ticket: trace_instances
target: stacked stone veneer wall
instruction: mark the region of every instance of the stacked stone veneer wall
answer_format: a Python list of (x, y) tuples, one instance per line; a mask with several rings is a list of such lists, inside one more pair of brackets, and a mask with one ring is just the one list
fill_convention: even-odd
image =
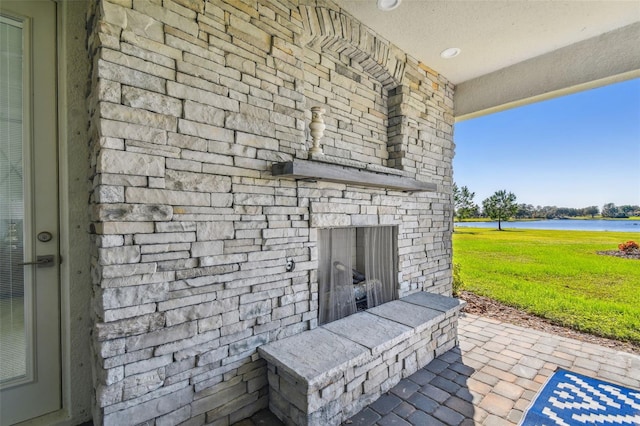
[[(322, 1), (254, 0), (104, 0), (93, 2), (88, 15), (89, 50), (93, 64), (89, 97), (94, 330), (95, 424), (230, 424), (268, 406), (267, 367), (255, 349), (264, 344), (317, 327), (317, 227), (397, 224), (399, 255), (399, 297), (421, 290), (451, 294), (451, 231), (452, 87), (445, 79), (389, 44), (331, 3)], [(353, 165), (371, 164), (438, 185), (436, 192), (411, 194), (342, 184), (274, 179), (269, 171), (273, 162), (308, 158), (307, 125), (312, 105), (327, 105), (327, 157)], [(295, 271), (285, 271), (287, 257), (296, 260)]]

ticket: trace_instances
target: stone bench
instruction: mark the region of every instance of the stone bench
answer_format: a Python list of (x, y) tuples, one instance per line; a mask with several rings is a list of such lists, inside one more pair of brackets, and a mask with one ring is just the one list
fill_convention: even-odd
[(436, 357), (457, 345), (457, 316), (465, 302), (452, 298), (424, 292), (419, 292), (299, 334), (259, 347), (259, 354), (268, 362), (269, 398), (271, 411), (287, 425), (338, 425), (374, 401), (404, 378), (414, 373)]

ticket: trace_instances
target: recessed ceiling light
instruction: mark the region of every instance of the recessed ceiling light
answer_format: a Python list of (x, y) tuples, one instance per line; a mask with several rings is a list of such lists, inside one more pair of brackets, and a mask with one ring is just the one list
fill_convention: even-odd
[(400, 4), (402, 0), (377, 0), (377, 7), (382, 11), (390, 11), (398, 7)]
[(454, 48), (448, 48), (444, 50), (440, 53), (440, 56), (445, 59), (449, 59), (453, 58), (457, 56), (461, 53), (461, 49), (453, 47)]

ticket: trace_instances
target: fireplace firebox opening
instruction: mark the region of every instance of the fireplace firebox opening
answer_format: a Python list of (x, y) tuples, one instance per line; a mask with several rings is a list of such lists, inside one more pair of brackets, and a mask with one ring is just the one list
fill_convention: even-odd
[(360, 311), (397, 299), (398, 258), (397, 253), (397, 226), (376, 226), (374, 227), (359, 227), (319, 229), (318, 237), (319, 324), (324, 324), (334, 321)]

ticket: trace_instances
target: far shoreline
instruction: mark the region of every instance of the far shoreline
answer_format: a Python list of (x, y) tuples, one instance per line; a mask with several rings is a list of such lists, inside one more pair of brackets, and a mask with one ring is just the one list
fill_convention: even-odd
[[(538, 222), (545, 221), (568, 220), (591, 220), (614, 221), (640, 221), (640, 216), (635, 216), (624, 218), (595, 217), (592, 218), (590, 217), (581, 216), (577, 217), (569, 217), (553, 218), (549, 219), (545, 218), (532, 218), (512, 219), (502, 220), (501, 223), (520, 222)], [(477, 218), (461, 219), (454, 218), (454, 223), (473, 223), (496, 222), (496, 220), (489, 218)]]

